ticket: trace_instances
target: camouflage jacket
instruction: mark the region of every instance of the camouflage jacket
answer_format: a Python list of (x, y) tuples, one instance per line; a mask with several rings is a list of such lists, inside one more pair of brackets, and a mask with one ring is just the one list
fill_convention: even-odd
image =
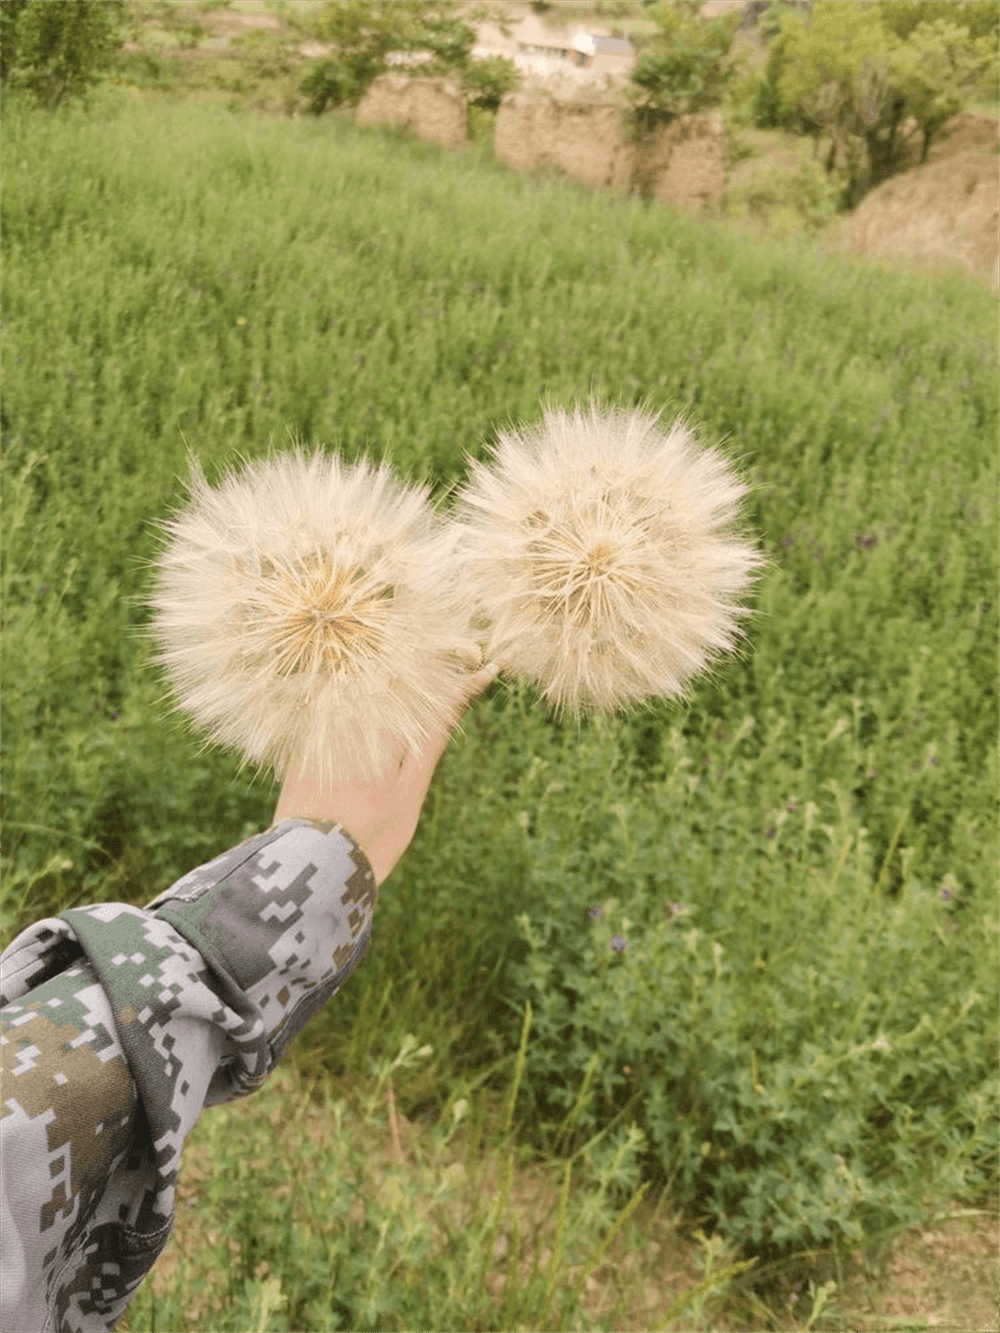
[(171, 1227), (181, 1146), (203, 1107), (251, 1093), (264, 1082), (288, 1043), (317, 1009), (341, 987), (367, 947), (377, 889), (371, 866), (352, 838), (337, 824), (292, 818), (248, 840), (185, 876), (143, 909), (119, 903), (74, 908), (22, 932), (0, 958), (2, 1019), (0, 1328), (6, 1333), (81, 1333), (110, 1329), (164, 1247)]

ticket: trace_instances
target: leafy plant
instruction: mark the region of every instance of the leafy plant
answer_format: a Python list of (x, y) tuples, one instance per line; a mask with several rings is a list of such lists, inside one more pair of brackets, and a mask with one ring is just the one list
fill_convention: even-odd
[(126, 14), (125, 0), (103, 0), (99, 5), (87, 0), (61, 0), (57, 5), (45, 0), (5, 0), (0, 9), (0, 82), (25, 89), (43, 106), (52, 109), (84, 96), (107, 72), (123, 42), (123, 25)]
[(757, 173), (744, 184), (727, 188), (724, 205), (724, 216), (738, 218), (744, 216), (767, 225), (772, 230), (779, 230), (787, 223), (788, 232), (820, 231), (845, 204), (844, 181), (839, 175), (825, 171), (821, 163), (805, 160), (793, 171), (774, 169)]
[(920, 22), (912, 31), (897, 56), (898, 77), (908, 113), (915, 119), (922, 135), (920, 161), (925, 161), (932, 141), (948, 120), (961, 110), (989, 70), (995, 70), (996, 39), (987, 34), (971, 40), (968, 30), (944, 18)]
[[(365, 0), (336, 0), (323, 6), (309, 25), (310, 35), (334, 48), (332, 57), (318, 60), (300, 86), (309, 99), (309, 109), (315, 116), (332, 107), (357, 104), (372, 80), (389, 68), (389, 53), (426, 52), (431, 58), (431, 69), (465, 69), (475, 38), (475, 30), (465, 18), (457, 17), (450, 6), (431, 0), (378, 0), (373, 4)], [(498, 72), (493, 70), (492, 77), (495, 82)]]
[(807, 18), (793, 12), (783, 17), (781, 35), (772, 46), (757, 103), (758, 123), (793, 125), (817, 138), (829, 138), (828, 170), (838, 161), (847, 168), (849, 204), (855, 205), (866, 191), (910, 161), (904, 125), (912, 117), (922, 134), (921, 157), (925, 158), (933, 137), (976, 90), (993, 61), (995, 43), (987, 36), (971, 38), (967, 29), (945, 18), (921, 21), (901, 39), (884, 20), (882, 8), (874, 4), (851, 7), (830, 3), (814, 6)]
[(503, 97), (517, 89), (520, 82), (520, 74), (512, 61), (501, 55), (468, 60), (463, 69), (462, 79), (464, 88), (470, 107), (476, 107), (495, 112), (499, 107)]
[[(512, 1133), (522, 1062), (513, 1070), (502, 1104), (479, 1096), (454, 1098), (430, 1130), (410, 1123), (398, 1110), (393, 1086), (434, 1055), (410, 1036), (353, 1088), (339, 1095), (280, 1071), (250, 1105), (220, 1107), (207, 1113), (191, 1137), (179, 1184), (181, 1207), (176, 1233), (160, 1266), (141, 1288), (120, 1326), (124, 1328), (216, 1329), (463, 1328), (529, 1327), (606, 1328), (614, 1312), (637, 1302), (607, 1281), (619, 1266), (623, 1239), (639, 1250), (633, 1219), (646, 1191), (637, 1181), (642, 1137), (633, 1126), (592, 1144), (592, 1166), (576, 1158), (528, 1163), (515, 1149)], [(720, 1266), (681, 1291), (665, 1313), (672, 1318), (724, 1291), (746, 1262)], [(521, 1028), (521, 1056), (529, 1045), (530, 1009)], [(604, 1318), (594, 1309), (597, 1291), (603, 1296)]]
[(906, 40), (919, 25), (926, 23), (932, 24), (943, 19), (964, 29), (970, 39), (992, 38), (994, 46), (1000, 33), (1000, 11), (991, 0), (878, 0), (879, 9), (884, 22), (899, 37)]
[(647, 9), (647, 15), (656, 22), (660, 30), (650, 44), (641, 50), (630, 75), (629, 97), (633, 122), (639, 131), (647, 133), (655, 126), (668, 123), (680, 115), (695, 113), (720, 104), (738, 69), (731, 55), (734, 38), (739, 25), (739, 14), (708, 20), (701, 19), (695, 7), (669, 3), (659, 3)]
[[(301, 1034), (288, 1057), (333, 1104), (397, 1059), (408, 1033), (435, 1053), (391, 1073), (399, 1110), (447, 1128), (464, 1097), (467, 1127), (502, 1126), (527, 1000), (533, 1012), (512, 1126), (516, 1195), (521, 1147), (547, 1160), (553, 1228), (567, 1157), (575, 1154), (562, 1252), (582, 1264), (643, 1181), (671, 1183), (664, 1198), (720, 1245), (776, 1253), (806, 1234), (833, 1248), (917, 1214), (939, 1189), (969, 1200), (994, 1180), (997, 553), (995, 525), (996, 301), (970, 277), (885, 271), (666, 210), (499, 170), (492, 162), (353, 128), (240, 114), (114, 91), (89, 115), (50, 116), (17, 97), (5, 106), (2, 594), (4, 935), (83, 900), (140, 902), (271, 820), (275, 792), (171, 718), (142, 633), (157, 520), (177, 510), (190, 447), (210, 480), (295, 438), (354, 457), (387, 455), (404, 478), (429, 483), (442, 505), (497, 429), (591, 393), (625, 405), (684, 409), (708, 441), (726, 439), (751, 485), (749, 519), (770, 562), (748, 627), (752, 650), (692, 687), (688, 698), (593, 727), (549, 719), (530, 690), (498, 684), (474, 707), (440, 767), (411, 850), (381, 892), (372, 945), (351, 983)], [(347, 1146), (320, 1150), (290, 1134), (286, 1166), (272, 1162), (286, 1105), (249, 1100), (246, 1140), (234, 1134), (236, 1107), (207, 1113), (202, 1198), (216, 1236), (188, 1249), (156, 1319), (179, 1328), (173, 1309), (218, 1311), (195, 1327), (308, 1326), (300, 1289), (316, 1301), (315, 1328), (361, 1319), (369, 1299), (401, 1326), (445, 1327), (480, 1279), (485, 1229), (447, 1241), (407, 1219), (443, 1178), (399, 1182), (400, 1200), (341, 1230), (342, 1210), (380, 1181), (360, 1104)], [(548, 1275), (530, 1225), (520, 1228), (526, 1311), (544, 1311)], [(586, 1242), (573, 1220), (622, 1151)], [(227, 1255), (259, 1218), (252, 1264)], [(481, 1317), (495, 1328), (510, 1257)], [(331, 1271), (353, 1295), (347, 1311), (333, 1308)], [(435, 1271), (426, 1302), (417, 1275)], [(255, 219), (234, 240), (233, 217)]]

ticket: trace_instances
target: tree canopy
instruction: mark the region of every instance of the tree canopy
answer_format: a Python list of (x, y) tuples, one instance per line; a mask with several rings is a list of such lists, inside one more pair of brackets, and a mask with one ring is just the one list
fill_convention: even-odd
[(737, 72), (737, 64), (732, 55), (733, 42), (740, 23), (739, 13), (710, 20), (701, 18), (699, 0), (660, 0), (647, 8), (647, 16), (656, 21), (659, 31), (641, 50), (631, 74), (633, 115), (640, 129), (649, 129), (657, 124), (666, 123), (680, 115), (698, 112), (720, 104), (729, 85)]
[(43, 105), (53, 108), (85, 95), (111, 65), (124, 39), (125, 0), (58, 0), (4, 0), (0, 7), (0, 81), (6, 86), (24, 87)]
[(333, 48), (331, 57), (317, 61), (301, 86), (310, 99), (310, 109), (315, 115), (338, 105), (356, 105), (373, 79), (388, 69), (390, 53), (426, 53), (430, 60), (420, 68), (426, 73), (451, 72), (460, 78), (473, 104), (495, 107), (503, 93), (515, 87), (518, 78), (511, 62), (497, 56), (488, 61), (472, 61), (471, 52), (476, 40), (475, 11), (458, 14), (453, 5), (435, 0), (328, 0), (317, 13), (303, 22), (311, 36)]
[(849, 202), (856, 203), (864, 191), (910, 161), (909, 138), (919, 134), (922, 161), (939, 129), (979, 91), (995, 63), (995, 40), (982, 6), (973, 3), (937, 5), (934, 0), (895, 0), (890, 6), (875, 0), (857, 3), (821, 0), (807, 13), (788, 11), (782, 17), (780, 33), (772, 47), (758, 103), (767, 119), (830, 140), (828, 168), (839, 159), (847, 173)]

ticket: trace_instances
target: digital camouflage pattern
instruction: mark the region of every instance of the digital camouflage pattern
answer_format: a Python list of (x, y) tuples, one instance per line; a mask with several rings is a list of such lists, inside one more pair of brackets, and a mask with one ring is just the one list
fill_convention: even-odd
[(0, 1270), (0, 1328), (6, 1333), (90, 1333), (111, 1328), (166, 1243), (171, 1228), (181, 1147), (203, 1107), (251, 1093), (264, 1082), (294, 1034), (340, 988), (367, 948), (377, 891), (371, 866), (352, 838), (337, 824), (295, 819), (281, 822), (188, 874), (144, 909), (118, 903), (72, 909), (25, 930), (0, 958), (0, 1035), (3, 1083), (0, 1092), (2, 1266)]

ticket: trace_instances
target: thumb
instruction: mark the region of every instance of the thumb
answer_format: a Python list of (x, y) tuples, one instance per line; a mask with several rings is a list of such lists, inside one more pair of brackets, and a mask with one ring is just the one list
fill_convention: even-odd
[(492, 683), (500, 669), (497, 664), (490, 662), (478, 670), (463, 678), (449, 706), (447, 718), (431, 730), (426, 743), (417, 762), (422, 765), (435, 765), (449, 744), (453, 732), (458, 725), (464, 712), (471, 702), (477, 697)]

